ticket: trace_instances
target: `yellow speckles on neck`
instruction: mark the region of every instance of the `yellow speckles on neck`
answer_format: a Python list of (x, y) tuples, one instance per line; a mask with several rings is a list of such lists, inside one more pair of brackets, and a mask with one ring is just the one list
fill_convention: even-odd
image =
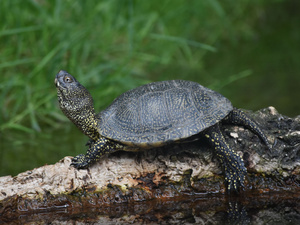
[(73, 123), (86, 135), (90, 138), (95, 141), (99, 138), (98, 125), (98, 123), (95, 117), (94, 111), (92, 110), (86, 110), (88, 111), (78, 113), (73, 116), (72, 119)]

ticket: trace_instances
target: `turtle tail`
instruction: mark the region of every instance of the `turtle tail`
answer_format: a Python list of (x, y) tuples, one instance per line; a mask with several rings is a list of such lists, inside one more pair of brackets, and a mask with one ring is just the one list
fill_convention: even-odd
[(224, 121), (229, 123), (232, 124), (244, 126), (246, 128), (250, 130), (260, 138), (265, 144), (268, 148), (270, 150), (272, 149), (272, 145), (269, 141), (264, 133), (257, 123), (250, 118), (242, 111), (236, 108), (234, 108), (225, 119)]

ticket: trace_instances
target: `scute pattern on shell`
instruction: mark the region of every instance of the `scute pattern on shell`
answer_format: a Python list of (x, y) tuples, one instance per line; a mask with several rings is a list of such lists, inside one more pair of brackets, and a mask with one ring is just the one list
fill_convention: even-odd
[(147, 146), (159, 146), (171, 141), (187, 138), (198, 133), (222, 120), (233, 108), (229, 100), (220, 94), (202, 86), (195, 82), (180, 80), (173, 80), (171, 81), (164, 81), (147, 84), (126, 92), (120, 96), (106, 109), (97, 115), (99, 122), (98, 126), (100, 135), (119, 142), (129, 145), (144, 147)]

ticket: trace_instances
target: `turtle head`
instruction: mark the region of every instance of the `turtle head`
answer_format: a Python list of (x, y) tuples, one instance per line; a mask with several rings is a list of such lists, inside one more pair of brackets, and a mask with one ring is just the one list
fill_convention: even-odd
[(68, 92), (72, 92), (73, 89), (74, 92), (78, 92), (78, 88), (82, 89), (83, 86), (71, 75), (65, 71), (61, 70), (60, 70), (58, 74), (56, 75), (55, 80), (55, 84), (58, 90), (59, 90), (65, 93)]
[(80, 130), (94, 140), (98, 136), (97, 127), (97, 122), (95, 118), (95, 114), (92, 97), (88, 90), (82, 85), (71, 75), (65, 71), (61, 70), (55, 77), (55, 84), (56, 86), (59, 105), (62, 111)]

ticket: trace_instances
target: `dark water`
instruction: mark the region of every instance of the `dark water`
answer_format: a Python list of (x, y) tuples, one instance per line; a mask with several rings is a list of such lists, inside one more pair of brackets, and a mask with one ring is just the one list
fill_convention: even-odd
[(7, 131), (1, 135), (0, 132), (0, 176), (10, 175), (14, 176), (21, 172), (45, 165), (46, 164), (53, 164), (57, 162), (65, 156), (74, 156), (85, 152), (86, 149), (85, 144), (88, 139), (82, 133), (72, 126), (66, 126), (66, 128), (54, 129), (49, 129), (45, 126), (40, 133), (29, 134), (27, 133), (15, 131)]
[(40, 210), (40, 212), (33, 214), (24, 214), (16, 218), (2, 219), (1, 224), (7, 223), (16, 224), (14, 223), (23, 224), (73, 224), (77, 223), (82, 224), (283, 224), (300, 224), (300, 198), (290, 198), (286, 195), (271, 194), (258, 196), (250, 196), (232, 197), (229, 199), (224, 196), (188, 196), (184, 198), (164, 200), (157, 200), (142, 202), (138, 202), (134, 204), (117, 204), (110, 206), (104, 206), (101, 208), (69, 209), (67, 204), (65, 208), (60, 208), (54, 211)]

